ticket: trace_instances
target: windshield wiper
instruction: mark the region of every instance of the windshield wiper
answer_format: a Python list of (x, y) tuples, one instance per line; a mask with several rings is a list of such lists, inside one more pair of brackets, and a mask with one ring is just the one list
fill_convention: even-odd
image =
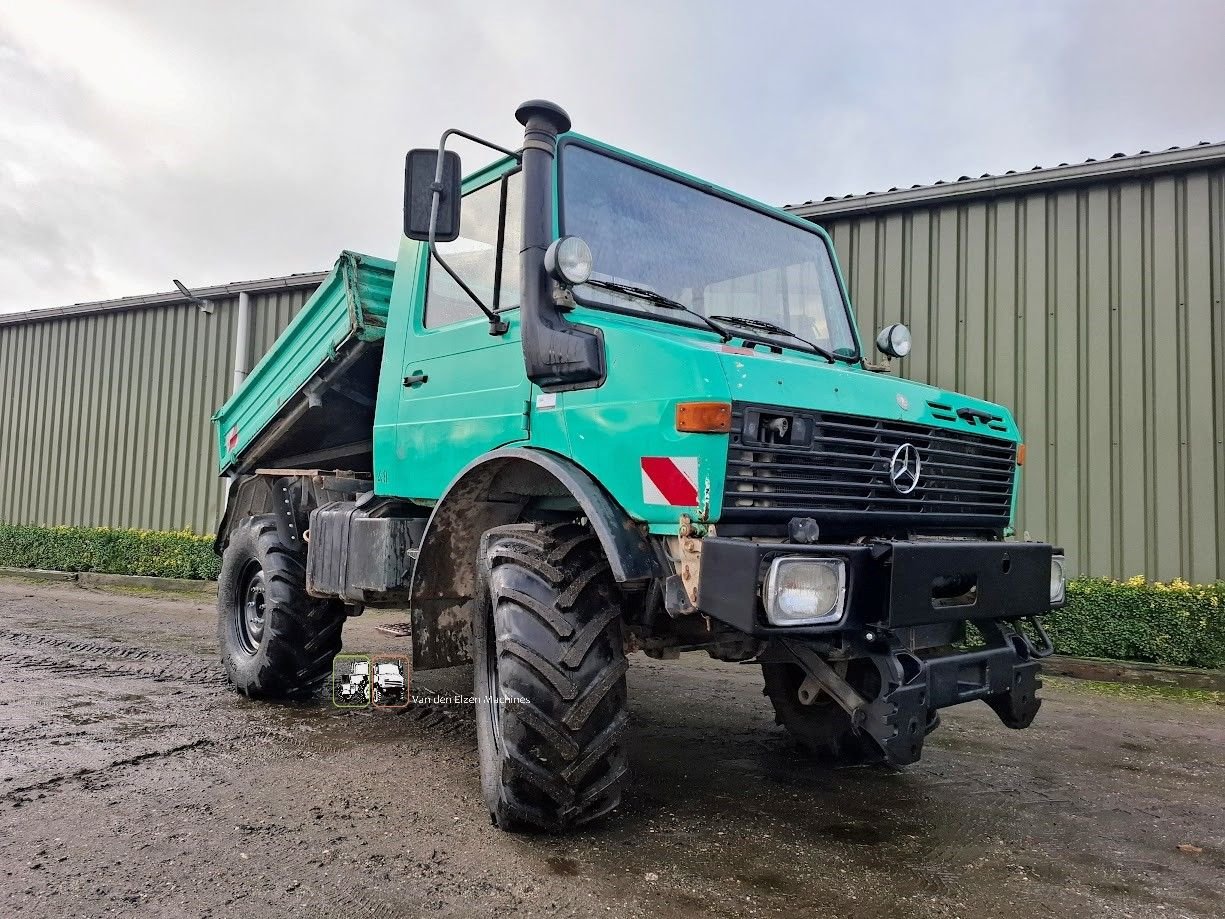
[(594, 278), (589, 278), (585, 284), (642, 298), (657, 306), (667, 309), (683, 311), (697, 318), (713, 331), (717, 333), (724, 342), (730, 341), (733, 336), (729, 331), (720, 326), (704, 315), (686, 306), (682, 303), (650, 289), (630, 284)]
[(785, 336), (796, 340), (808, 346), (814, 353), (825, 358), (829, 363), (833, 363), (839, 359), (833, 352), (783, 327), (764, 320), (744, 317), (718, 315), (710, 317), (733, 325), (738, 325), (748, 328), (755, 329), (772, 334)]

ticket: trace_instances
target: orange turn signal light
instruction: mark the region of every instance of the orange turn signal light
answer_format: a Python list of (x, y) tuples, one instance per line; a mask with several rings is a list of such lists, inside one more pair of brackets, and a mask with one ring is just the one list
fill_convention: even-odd
[(731, 404), (727, 402), (690, 402), (678, 404), (676, 408), (676, 430), (680, 432), (703, 433), (727, 433), (731, 430), (732, 410)]
[(1025, 465), (1026, 451), (1026, 446), (1023, 442), (1017, 445), (1016, 458), (1016, 465), (1021, 466)]

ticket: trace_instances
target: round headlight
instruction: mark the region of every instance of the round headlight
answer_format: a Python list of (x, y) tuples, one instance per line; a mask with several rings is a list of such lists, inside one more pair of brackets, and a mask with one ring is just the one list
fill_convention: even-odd
[(881, 330), (876, 340), (876, 348), (888, 356), (900, 358), (909, 354), (912, 347), (912, 339), (910, 331), (904, 324), (897, 323), (888, 326)]
[(545, 256), (545, 269), (554, 279), (567, 286), (574, 286), (585, 283), (591, 276), (593, 265), (592, 252), (584, 240), (576, 236), (565, 236), (554, 241), (547, 250)]

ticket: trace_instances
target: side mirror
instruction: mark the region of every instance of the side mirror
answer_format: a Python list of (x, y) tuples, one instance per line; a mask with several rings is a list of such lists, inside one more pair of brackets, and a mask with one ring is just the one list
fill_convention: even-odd
[(891, 358), (901, 358), (907, 356), (912, 348), (912, 339), (910, 331), (904, 324), (896, 323), (883, 328), (878, 335), (875, 342), (877, 349)]
[[(419, 241), (429, 241), (434, 187), (440, 154), (438, 149), (415, 149), (408, 152), (406, 159), (403, 216), (405, 237)], [(441, 192), (434, 229), (434, 241), (448, 242), (458, 238), (460, 227), (461, 183), (461, 167), (459, 154), (447, 151), (442, 154)]]

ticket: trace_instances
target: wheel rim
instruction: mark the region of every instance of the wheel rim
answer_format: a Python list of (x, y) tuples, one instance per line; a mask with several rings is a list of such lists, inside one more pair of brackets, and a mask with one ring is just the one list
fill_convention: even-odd
[(247, 653), (253, 655), (257, 653), (263, 638), (266, 625), (266, 584), (264, 572), (258, 562), (251, 561), (245, 570), (242, 582), (241, 605), (238, 618), (238, 637)]
[(487, 631), (486, 654), (487, 689), (488, 695), (482, 702), (487, 708), (495, 747), (500, 753), (504, 748), (500, 716), (501, 712), (501, 693), (497, 662), (497, 649), (496, 634), (493, 621), (493, 611), (491, 610), (486, 627)]

